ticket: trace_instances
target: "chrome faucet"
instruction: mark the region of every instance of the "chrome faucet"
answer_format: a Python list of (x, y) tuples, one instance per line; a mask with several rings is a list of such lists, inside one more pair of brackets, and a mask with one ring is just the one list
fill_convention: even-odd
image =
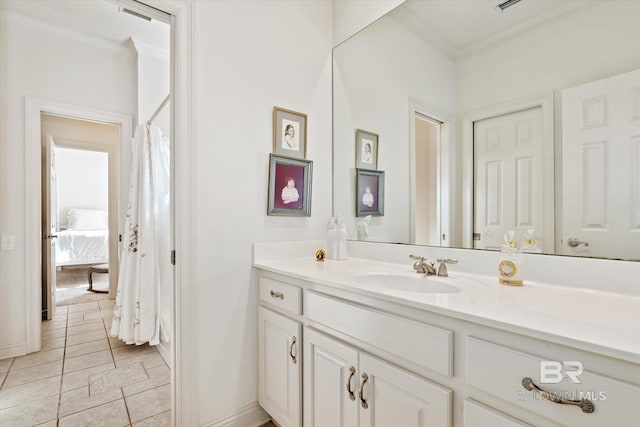
[(455, 259), (444, 258), (440, 259), (436, 259), (439, 264), (437, 271), (437, 276), (446, 277), (448, 277), (448, 271), (446, 265), (447, 264), (457, 264), (458, 261)]
[(426, 258), (421, 256), (409, 255), (409, 258), (417, 261), (413, 264), (413, 268), (417, 274), (418, 273), (429, 275), (436, 275), (436, 271), (433, 263), (427, 263)]

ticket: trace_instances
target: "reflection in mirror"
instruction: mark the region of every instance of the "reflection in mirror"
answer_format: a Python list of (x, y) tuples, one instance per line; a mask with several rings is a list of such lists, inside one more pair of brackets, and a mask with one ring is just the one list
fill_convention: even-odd
[(640, 70), (640, 3), (621, 0), (523, 1), (503, 12), (495, 10), (495, 1), (467, 1), (409, 0), (334, 49), (334, 214), (342, 214), (351, 230), (361, 218), (356, 217), (356, 128), (379, 134), (377, 170), (385, 171), (385, 213), (370, 220), (367, 240), (486, 249), (500, 249), (506, 232), (513, 229), (518, 243), (533, 252), (640, 260)]

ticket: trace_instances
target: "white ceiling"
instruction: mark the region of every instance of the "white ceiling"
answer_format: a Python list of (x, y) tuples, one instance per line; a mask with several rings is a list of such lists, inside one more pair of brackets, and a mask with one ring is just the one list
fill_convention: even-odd
[(593, 0), (524, 0), (503, 11), (499, 10), (496, 6), (505, 0), (408, 0), (390, 13), (391, 15), (426, 40), (453, 58), (465, 58), (480, 48), (489, 46), (568, 14), (597, 3)]
[(38, 25), (45, 29), (54, 29), (98, 40), (116, 47), (128, 47), (130, 37), (161, 49), (169, 50), (170, 36), (170, 26), (157, 20), (150, 22), (128, 14), (119, 12), (119, 6), (109, 1), (103, 0), (80, 1), (76, 0), (1, 0), (0, 5), (0, 12), (9, 19), (14, 19), (26, 24)]

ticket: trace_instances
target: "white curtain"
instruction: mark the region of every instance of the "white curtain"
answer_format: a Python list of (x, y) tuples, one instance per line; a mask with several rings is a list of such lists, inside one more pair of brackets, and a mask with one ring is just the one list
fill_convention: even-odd
[(171, 288), (170, 242), (169, 139), (165, 137), (157, 126), (145, 124), (137, 127), (133, 141), (133, 154), (129, 192), (129, 197), (118, 277), (118, 286), (111, 330), (111, 335), (119, 338), (128, 344), (145, 344), (155, 345), (169, 340), (169, 307), (170, 295), (166, 290)]

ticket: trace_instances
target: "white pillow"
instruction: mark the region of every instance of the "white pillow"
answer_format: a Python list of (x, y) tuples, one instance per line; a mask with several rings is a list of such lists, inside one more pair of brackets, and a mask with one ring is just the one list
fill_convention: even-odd
[(93, 230), (108, 229), (108, 215), (106, 211), (98, 210), (80, 209), (74, 208), (69, 210), (67, 217), (68, 219), (68, 229), (77, 230)]

